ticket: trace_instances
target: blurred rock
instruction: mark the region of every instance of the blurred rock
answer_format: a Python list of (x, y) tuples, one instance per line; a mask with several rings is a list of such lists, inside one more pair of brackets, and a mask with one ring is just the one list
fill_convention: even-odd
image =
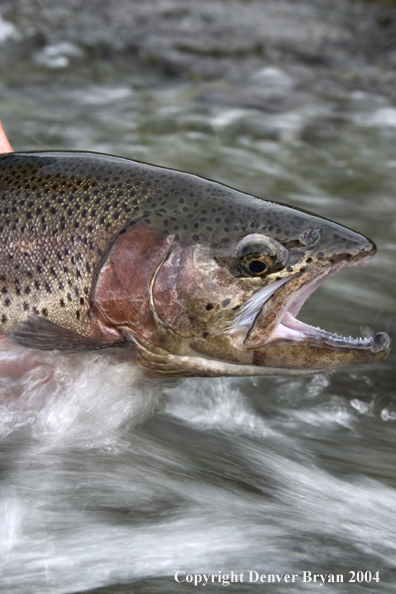
[[(361, 69), (368, 55), (371, 60), (395, 60), (392, 52), (396, 51), (396, 6), (346, 0), (336, 5), (333, 0), (270, 0), (266, 1), (216, 0), (147, 0), (143, 2), (127, 0), (66, 0), (60, 6), (51, 0), (2, 0), (2, 11), (6, 21), (0, 21), (0, 40), (20, 37), (20, 48), (12, 48), (0, 57), (1, 62), (17, 59), (31, 51), (31, 38), (36, 37), (40, 46), (34, 54), (34, 60), (51, 68), (66, 68), (77, 52), (85, 51), (85, 57), (88, 62), (94, 57), (118, 57), (127, 69), (150, 69), (166, 77), (203, 78), (233, 78), (256, 71), (255, 83), (261, 78), (264, 86), (290, 85), (289, 74), (276, 69), (283, 64), (293, 67), (323, 70), (346, 67), (355, 71)], [(279, 72), (283, 78), (280, 83)]]

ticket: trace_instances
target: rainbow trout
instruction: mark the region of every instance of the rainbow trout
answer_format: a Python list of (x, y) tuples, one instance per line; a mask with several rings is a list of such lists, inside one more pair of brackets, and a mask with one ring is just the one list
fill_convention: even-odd
[(128, 347), (132, 358), (154, 375), (187, 376), (255, 375), (311, 373), (353, 363), (369, 363), (383, 360), (390, 350), (390, 338), (383, 332), (371, 339), (347, 338), (308, 325), (295, 318), (306, 299), (327, 278), (340, 269), (366, 264), (377, 251), (371, 240), (349, 229), (308, 212), (251, 196), (190, 174), (120, 158), (86, 152), (38, 152), (0, 155), (0, 330), (12, 343), (30, 348), (68, 353), (114, 347)]

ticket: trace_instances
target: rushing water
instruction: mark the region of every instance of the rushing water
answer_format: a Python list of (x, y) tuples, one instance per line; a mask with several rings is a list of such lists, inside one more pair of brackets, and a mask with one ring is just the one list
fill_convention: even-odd
[[(266, 584), (246, 582), (250, 571), (266, 574), (299, 574), (296, 583), (270, 584), (276, 592), (394, 593), (396, 580), (395, 355), (382, 364), (304, 378), (192, 379), (176, 386), (143, 383), (140, 373), (123, 360), (101, 353), (75, 356), (38, 355), (22, 378), (0, 380), (0, 533), (1, 591), (10, 594), (100, 593), (105, 594), (190, 592), (195, 586), (173, 581), (176, 570), (192, 574), (245, 573), (245, 582), (227, 586), (233, 592), (262, 591)], [(395, 334), (396, 198), (396, 122), (394, 50), (385, 37), (381, 54), (374, 17), (385, 14), (364, 2), (266, 2), (172, 1), (63, 3), (4, 0), (0, 34), (0, 114), (16, 150), (56, 148), (103, 151), (194, 172), (254, 194), (301, 206), (352, 227), (374, 239), (380, 250), (368, 267), (340, 272), (309, 299), (299, 316), (306, 321), (343, 334), (366, 335), (383, 330)], [(343, 574), (345, 582), (322, 585), (302, 582), (302, 572)], [(380, 582), (348, 582), (350, 571), (379, 571)], [(0, 365), (15, 356), (0, 344)], [(358, 31), (365, 33), (372, 54), (366, 54)], [(213, 583), (209, 591), (225, 591), (223, 584)]]

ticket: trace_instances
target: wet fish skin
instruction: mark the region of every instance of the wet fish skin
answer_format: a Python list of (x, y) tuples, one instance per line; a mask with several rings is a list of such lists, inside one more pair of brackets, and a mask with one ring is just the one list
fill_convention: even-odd
[[(42, 152), (0, 155), (0, 332), (10, 334), (17, 344), (71, 351), (87, 337), (86, 348), (133, 343), (137, 348), (139, 362), (155, 371), (179, 375), (195, 374), (192, 358), (200, 369), (208, 358), (218, 361), (219, 374), (248, 374), (263, 373), (269, 367), (294, 368), (293, 355), (300, 351), (297, 367), (301, 370), (326, 368), (352, 362), (378, 360), (388, 352), (389, 345), (348, 346), (291, 344), (288, 339), (279, 355), (280, 346), (263, 342), (266, 326), (276, 328), (288, 299), (313, 280), (338, 267), (356, 265), (371, 258), (375, 251), (375, 245), (362, 235), (310, 213), (272, 202), (265, 201), (189, 174), (105, 155), (77, 152)], [(264, 277), (245, 274), (235, 257), (241, 242), (253, 235), (267, 238), (287, 253), (286, 265)], [(259, 310), (248, 328), (235, 332), (239, 311), (264, 287), (275, 283), (284, 278), (285, 284)], [(60, 327), (71, 333), (67, 340), (64, 331), (55, 331)], [(168, 356), (173, 357), (170, 372)], [(39, 332), (41, 341), (33, 339)]]
[[(124, 226), (136, 222), (167, 236), (173, 234), (176, 241), (191, 245), (197, 242), (213, 243), (229, 237), (235, 240), (244, 235), (251, 222), (241, 223), (241, 218), (257, 206), (257, 200), (225, 187), (190, 175), (121, 159), (88, 153), (42, 153), (8, 154), (0, 156), (0, 203), (3, 207), (0, 214), (1, 309), (2, 313), (0, 331), (9, 333), (17, 322), (31, 314), (39, 315), (84, 334), (90, 331), (90, 295), (93, 283), (111, 243)], [(281, 242), (291, 241), (300, 235), (299, 211), (292, 211), (297, 221), (294, 229), (284, 223), (291, 210), (274, 204), (269, 210), (262, 201), (264, 220), (254, 221), (253, 230), (276, 234)], [(359, 251), (359, 240), (348, 238), (346, 247)], [(337, 251), (337, 241), (327, 241), (327, 252), (333, 254)], [(314, 247), (313, 255), (323, 250), (327, 237)], [(213, 199), (220, 203), (213, 213)], [(372, 250), (372, 244), (367, 242), (367, 249)]]

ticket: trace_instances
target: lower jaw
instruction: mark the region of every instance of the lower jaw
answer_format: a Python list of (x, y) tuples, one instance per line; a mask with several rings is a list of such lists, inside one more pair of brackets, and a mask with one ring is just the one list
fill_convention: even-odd
[(386, 358), (390, 351), (390, 340), (387, 334), (381, 333), (361, 345), (354, 345), (341, 342), (337, 343), (321, 338), (308, 335), (298, 341), (281, 339), (271, 342), (256, 350), (252, 354), (254, 364), (259, 366), (319, 370), (331, 370), (342, 366), (356, 364), (368, 364), (380, 362)]
[(191, 355), (210, 360), (212, 365), (217, 363), (228, 367), (232, 370), (221, 374), (226, 375), (268, 375), (279, 374), (281, 369), (283, 374), (298, 374), (315, 373), (329, 371), (348, 365), (377, 363), (385, 359), (390, 352), (390, 338), (385, 334), (379, 334), (363, 346), (341, 345), (307, 335), (297, 340), (278, 337), (277, 339), (252, 349), (244, 348), (235, 337), (231, 340), (228, 335), (217, 335), (216, 340), (208, 341), (201, 338), (191, 342)]

